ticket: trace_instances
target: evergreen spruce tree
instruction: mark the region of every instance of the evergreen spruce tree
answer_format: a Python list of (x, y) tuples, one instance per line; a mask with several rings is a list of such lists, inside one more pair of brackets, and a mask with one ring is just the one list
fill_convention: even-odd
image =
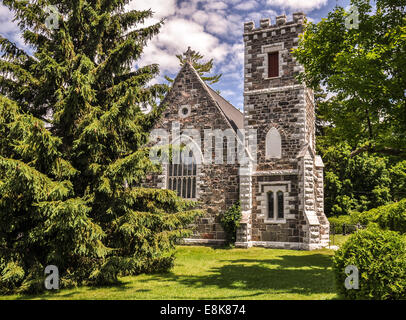
[[(33, 292), (43, 289), (44, 270), (47, 265), (57, 265), (63, 287), (80, 284), (95, 284), (116, 282), (119, 275), (168, 270), (173, 263), (175, 242), (190, 233), (187, 227), (199, 213), (190, 204), (177, 197), (172, 191), (142, 188), (142, 182), (146, 172), (157, 172), (160, 168), (149, 160), (149, 151), (145, 146), (148, 140), (148, 133), (165, 107), (155, 104), (155, 97), (164, 94), (164, 85), (147, 85), (159, 72), (157, 64), (131, 70), (148, 40), (158, 33), (163, 22), (144, 28), (136, 28), (152, 15), (151, 11), (124, 11), (127, 0), (79, 0), (51, 1), (3, 0), (3, 4), (14, 12), (25, 41), (32, 49), (32, 54), (25, 52), (4, 37), (0, 37), (0, 198), (0, 292)], [(140, 107), (147, 102), (154, 107), (149, 114), (142, 113)], [(58, 11), (50, 26), (50, 14)]]

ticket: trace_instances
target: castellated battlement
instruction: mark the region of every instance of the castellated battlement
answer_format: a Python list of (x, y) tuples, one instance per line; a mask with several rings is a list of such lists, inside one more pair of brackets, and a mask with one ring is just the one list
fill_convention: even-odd
[(275, 24), (271, 24), (271, 19), (269, 18), (262, 19), (260, 20), (260, 24), (258, 28), (256, 28), (255, 24), (253, 21), (244, 23), (244, 33), (247, 34), (245, 33), (260, 32), (265, 30), (263, 29), (279, 29), (285, 27), (291, 26), (295, 24), (303, 24), (304, 22), (305, 14), (302, 12), (296, 12), (298, 13), (293, 13), (293, 20), (291, 21), (287, 21), (287, 16), (285, 15), (277, 16), (275, 20)]

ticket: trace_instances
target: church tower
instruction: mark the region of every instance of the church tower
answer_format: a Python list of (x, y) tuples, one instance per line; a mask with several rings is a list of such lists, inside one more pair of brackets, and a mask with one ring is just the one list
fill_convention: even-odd
[[(324, 213), (323, 192), (323, 163), (320, 157), (315, 154), (315, 111), (313, 91), (298, 81), (295, 76), (304, 68), (296, 62), (291, 52), (298, 45), (299, 37), (304, 28), (304, 13), (294, 13), (292, 21), (288, 21), (285, 15), (276, 17), (276, 23), (272, 25), (270, 19), (262, 19), (258, 28), (252, 21), (244, 24), (245, 61), (244, 92), (244, 132), (252, 131), (256, 132), (257, 152), (251, 156), (255, 159), (250, 168), (240, 169), (240, 198), (243, 214), (241, 226), (237, 234), (237, 247), (261, 246), (279, 248), (311, 250), (327, 246), (329, 237), (329, 223)], [(251, 150), (252, 138), (246, 138), (246, 143)]]

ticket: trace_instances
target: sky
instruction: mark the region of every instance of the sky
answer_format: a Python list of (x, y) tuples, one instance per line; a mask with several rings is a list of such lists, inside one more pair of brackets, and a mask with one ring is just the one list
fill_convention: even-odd
[[(292, 20), (292, 13), (303, 11), (309, 20), (316, 23), (326, 16), (337, 4), (343, 7), (348, 6), (350, 0), (206, 0), (133, 0), (127, 6), (126, 10), (137, 9), (152, 9), (154, 16), (144, 23), (151, 24), (165, 18), (165, 23), (159, 34), (150, 41), (145, 49), (141, 58), (137, 63), (137, 67), (157, 62), (160, 66), (160, 76), (155, 79), (156, 82), (164, 82), (163, 75), (174, 77), (180, 69), (179, 62), (175, 55), (185, 52), (189, 46), (194, 50), (200, 52), (207, 60), (214, 59), (214, 73), (223, 75), (219, 82), (211, 87), (220, 91), (222, 96), (239, 109), (243, 109), (243, 65), (244, 61), (243, 36), (243, 22), (254, 21), (257, 27), (261, 18), (271, 18), (274, 25), (276, 16), (286, 13), (288, 20)], [(26, 49), (16, 24), (13, 20), (13, 14), (0, 4), (0, 34), (15, 42), (19, 47)]]

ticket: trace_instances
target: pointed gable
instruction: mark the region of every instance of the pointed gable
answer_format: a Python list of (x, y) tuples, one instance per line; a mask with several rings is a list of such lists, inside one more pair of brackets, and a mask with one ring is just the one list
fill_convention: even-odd
[[(243, 113), (235, 107), (207, 85), (201, 78), (197, 72), (190, 63), (186, 62), (183, 66), (174, 81), (170, 91), (162, 102), (164, 104), (169, 104), (174, 101), (183, 99), (187, 100), (192, 98), (192, 91), (198, 91), (202, 94), (207, 96), (207, 97), (217, 109), (227, 126), (235, 131), (239, 129), (243, 129), (244, 123)], [(211, 115), (215, 117), (215, 114)]]

